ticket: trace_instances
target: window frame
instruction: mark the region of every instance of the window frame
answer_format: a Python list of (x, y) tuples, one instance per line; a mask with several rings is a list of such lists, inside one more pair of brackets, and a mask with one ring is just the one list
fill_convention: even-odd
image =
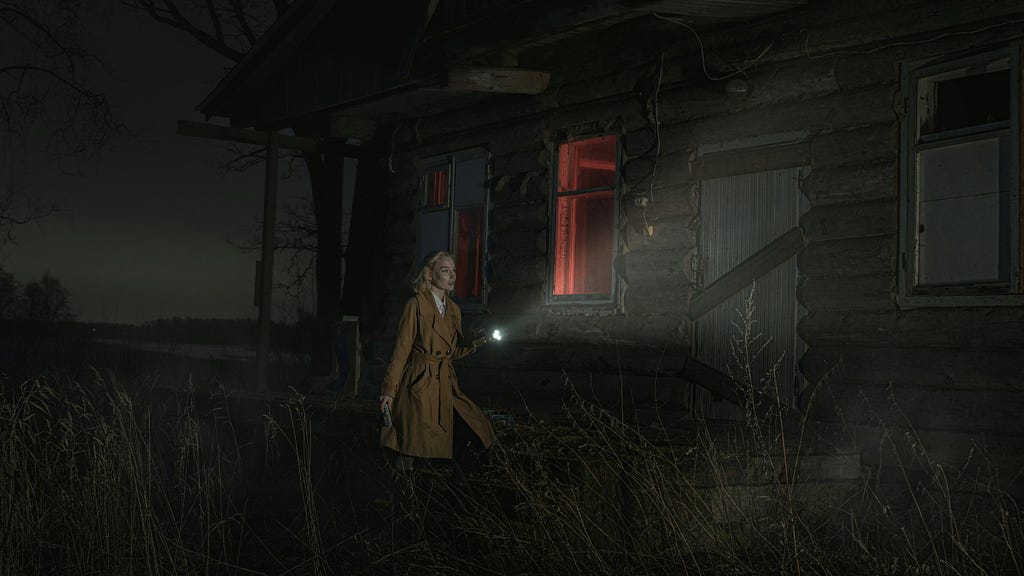
[[(900, 307), (991, 306), (1024, 305), (1021, 280), (1021, 238), (1022, 216), (1019, 202), (1021, 137), (1020, 96), (1020, 43), (1011, 43), (1004, 46), (965, 54), (949, 55), (902, 63), (901, 68), (901, 90), (905, 112), (901, 117), (899, 212), (898, 229), (899, 255), (897, 263), (897, 301)], [(1008, 195), (1007, 213), (1009, 262), (1007, 282), (995, 285), (978, 282), (955, 286), (922, 287), (918, 285), (919, 263), (918, 236), (920, 195), (918, 156), (921, 151), (944, 149), (992, 138), (1006, 138), (1008, 149), (1005, 157)], [(1010, 107), (1009, 119), (939, 132), (921, 135), (921, 110), (919, 106), (919, 83), (924, 80), (987, 63), (994, 63), (1008, 58)]]
[[(566, 136), (554, 141), (550, 188), (548, 228), (548, 248), (547, 269), (545, 283), (545, 304), (549, 306), (572, 306), (605, 307), (614, 306), (618, 300), (619, 281), (615, 265), (615, 257), (619, 248), (620, 204), (622, 184), (621, 180), (623, 160), (623, 141), (622, 134), (618, 132), (587, 132), (589, 133)], [(613, 207), (611, 249), (608, 258), (611, 271), (611, 282), (608, 294), (581, 294), (559, 295), (554, 294), (555, 277), (554, 277), (557, 208), (558, 198), (597, 192), (605, 190), (611, 190)], [(606, 186), (562, 192), (558, 191), (559, 186), (558, 167), (560, 146), (568, 142), (581, 141), (610, 136), (615, 138), (615, 165), (614, 184), (610, 187)]]
[[(417, 216), (416, 233), (417, 263), (424, 257), (422, 218), (425, 213), (448, 212), (448, 240), (446, 250), (457, 259), (457, 220), (459, 204), (455, 196), (458, 165), (465, 161), (482, 160), (484, 164), (484, 185), (482, 201), (481, 242), (479, 263), (481, 276), (478, 297), (474, 299), (466, 299), (453, 295), (463, 312), (475, 312), (483, 310), (486, 306), (489, 292), (488, 271), (490, 214), (491, 210), (491, 186), (492, 160), (489, 150), (481, 146), (477, 146), (421, 159), (419, 163), (418, 191), (416, 212)], [(428, 175), (443, 168), (447, 173), (445, 204), (427, 204), (430, 187)]]

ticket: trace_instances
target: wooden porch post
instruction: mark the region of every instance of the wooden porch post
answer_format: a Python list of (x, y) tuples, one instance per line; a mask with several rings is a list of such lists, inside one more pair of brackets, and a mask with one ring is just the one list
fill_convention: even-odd
[(274, 232), (276, 221), (276, 202), (278, 171), (278, 150), (282, 147), (311, 153), (319, 148), (317, 142), (312, 138), (283, 135), (273, 131), (258, 131), (180, 120), (176, 129), (179, 135), (267, 146), (265, 173), (265, 183), (259, 284), (257, 288), (257, 304), (259, 308), (258, 324), (259, 330), (257, 346), (257, 389), (266, 390), (268, 386), (267, 369), (269, 351), (273, 278), (273, 255), (275, 247)]
[(257, 351), (257, 389), (265, 392), (268, 388), (268, 380), (267, 373), (271, 326), (271, 310), (273, 279), (273, 257), (275, 248), (276, 202), (278, 171), (278, 145), (276, 135), (271, 131), (267, 136), (267, 144), (265, 164), (265, 182), (262, 229), (258, 324), (259, 328)]

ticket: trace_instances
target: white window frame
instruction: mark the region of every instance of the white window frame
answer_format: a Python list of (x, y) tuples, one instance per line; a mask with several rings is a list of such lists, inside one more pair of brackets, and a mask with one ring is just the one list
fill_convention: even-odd
[[(901, 307), (958, 306), (995, 306), (1024, 304), (1020, 274), (1020, 234), (1019, 179), (1021, 126), (1019, 101), (1020, 45), (1015, 43), (1004, 47), (984, 52), (904, 63), (900, 69), (905, 111), (901, 124), (899, 227), (898, 302)], [(1008, 197), (1000, 198), (999, 219), (1006, 226), (1008, 258), (1006, 282), (985, 283), (979, 282), (945, 286), (925, 286), (918, 282), (920, 274), (921, 178), (919, 160), (921, 154), (985, 141), (1000, 137), (999, 172), (997, 179)], [(919, 94), (919, 86), (935, 79), (1008, 59), (1010, 111), (1009, 120), (922, 135), (921, 125), (926, 113), (927, 94)]]

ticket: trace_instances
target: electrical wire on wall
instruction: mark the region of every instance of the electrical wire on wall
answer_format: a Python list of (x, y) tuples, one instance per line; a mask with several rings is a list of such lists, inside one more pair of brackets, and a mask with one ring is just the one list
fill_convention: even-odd
[(660, 56), (656, 80), (649, 101), (649, 119), (654, 129), (654, 156), (647, 195), (638, 195), (634, 200), (635, 205), (640, 208), (644, 226), (644, 232), (649, 236), (653, 234), (653, 228), (649, 223), (646, 216), (648, 206), (654, 203), (654, 188), (661, 147), (660, 128), (660, 123), (658, 109), (658, 98), (663, 77), (664, 63), (664, 51)]
[(768, 44), (759, 54), (742, 66), (736, 66), (734, 71), (724, 75), (718, 76), (711, 75), (707, 68), (704, 44), (699, 34), (692, 26), (680, 19), (653, 13), (656, 18), (682, 26), (691, 32), (698, 43), (700, 60), (703, 73), (708, 80), (716, 81), (725, 80), (740, 74), (746, 74), (746, 70), (753, 66), (764, 57), (767, 53), (774, 45), (774, 41)]

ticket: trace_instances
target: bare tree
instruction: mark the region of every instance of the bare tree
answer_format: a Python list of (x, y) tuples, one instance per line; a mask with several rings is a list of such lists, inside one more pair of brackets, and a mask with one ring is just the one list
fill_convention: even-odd
[(11, 320), (16, 317), (18, 309), (19, 295), (22, 288), (12, 274), (0, 267), (0, 321)]
[[(314, 267), (316, 286), (316, 317), (321, 330), (314, 340), (313, 369), (315, 374), (330, 373), (334, 324), (341, 319), (341, 290), (343, 249), (342, 242), (342, 183), (344, 159), (340, 154), (317, 153), (302, 154), (310, 179), (315, 245)], [(290, 6), (291, 0), (122, 0), (125, 5), (144, 11), (157, 21), (186, 33), (215, 53), (234, 62), (240, 61), (259, 36)], [(325, 136), (329, 127), (316, 122), (293, 125), (294, 134), (301, 136)], [(307, 222), (297, 222), (295, 226), (307, 229)], [(308, 244), (308, 237), (301, 241)]]
[(105, 95), (92, 89), (85, 79), (97, 68), (98, 60), (85, 49), (82, 39), (82, 19), (90, 5), (83, 0), (0, 0), (0, 248), (12, 239), (13, 230), (16, 226), (51, 215), (57, 207), (36, 203), (19, 174), (19, 158), (27, 147), (41, 146), (55, 159), (82, 159), (100, 150), (120, 129)]
[(34, 281), (27, 284), (23, 287), (22, 317), (31, 320), (47, 322), (55, 322), (73, 319), (70, 303), (70, 295), (68, 291), (59, 280), (45, 273), (39, 281)]

